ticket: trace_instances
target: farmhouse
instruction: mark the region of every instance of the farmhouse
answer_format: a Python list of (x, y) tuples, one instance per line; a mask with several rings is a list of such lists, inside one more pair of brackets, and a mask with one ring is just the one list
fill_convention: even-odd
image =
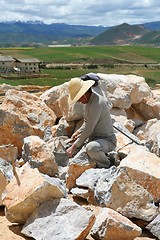
[(14, 58), (10, 56), (6, 56), (0, 55), (0, 73), (4, 73), (6, 74), (15, 71), (15, 69), (17, 69), (22, 73), (39, 73), (39, 65), (40, 61), (39, 60), (34, 58), (32, 59), (22, 59)]
[(39, 60), (34, 58), (35, 59), (19, 59), (15, 58), (15, 65), (19, 70), (20, 68), (20, 72), (23, 73), (38, 73), (39, 71), (39, 65), (40, 61)]
[(11, 72), (14, 66), (14, 62), (15, 62), (14, 58), (13, 58), (10, 56), (6, 56), (0, 55), (0, 72), (2, 73), (6, 73)]

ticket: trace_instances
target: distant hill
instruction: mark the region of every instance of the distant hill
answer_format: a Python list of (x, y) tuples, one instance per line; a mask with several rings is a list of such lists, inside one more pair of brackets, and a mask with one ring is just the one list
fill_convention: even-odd
[(49, 25), (44, 23), (38, 22), (23, 22), (17, 21), (19, 22), (1, 22), (0, 25), (0, 44), (10, 44), (10, 43), (14, 44), (18, 43), (22, 44), (31, 43), (39, 43), (50, 44), (53, 42), (58, 41), (58, 42), (73, 38), (81, 38), (94, 37), (98, 35), (107, 29), (107, 27), (99, 26), (89, 26), (73, 25), (54, 23)]
[(0, 22), (0, 47), (17, 46), (39, 46), (57, 44), (87, 45), (123, 45), (130, 44), (128, 45), (139, 44), (149, 44), (160, 45), (159, 34), (160, 36), (160, 21), (156, 22), (152, 22), (143, 24), (131, 25), (124, 23), (120, 25), (111, 27), (97, 26), (71, 25), (63, 23), (61, 24), (57, 23), (47, 24), (39, 21), (31, 22), (33, 21), (24, 22), (19, 21), (15, 22)]
[(160, 21), (155, 22), (145, 23), (143, 25), (144, 27), (149, 29), (152, 30), (160, 30)]
[(142, 25), (130, 25), (126, 23), (125, 23), (114, 27), (113, 27), (97, 36), (91, 40), (91, 43), (95, 45), (119, 45), (130, 44), (134, 42), (134, 40), (141, 37), (147, 33), (151, 31), (149, 30)]
[(145, 34), (145, 35), (140, 38), (135, 40), (134, 43), (137, 44), (145, 44), (149, 45), (147, 44), (151, 45), (160, 46), (160, 31), (152, 31)]

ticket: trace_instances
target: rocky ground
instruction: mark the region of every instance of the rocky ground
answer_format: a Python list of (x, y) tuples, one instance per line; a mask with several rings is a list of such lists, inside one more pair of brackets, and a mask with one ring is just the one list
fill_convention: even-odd
[[(33, 238), (25, 237), (25, 236), (21, 234), (21, 230), (22, 226), (14, 224), (13, 224), (6, 219), (4, 211), (4, 207), (0, 207), (0, 240), (30, 240)], [(139, 237), (135, 238), (135, 240), (157, 240), (157, 238), (152, 235), (149, 231), (143, 231), (142, 235)], [(155, 91), (154, 89), (154, 93), (160, 96), (160, 89), (156, 89)], [(89, 237), (85, 240), (93, 240), (93, 238)]]
[[(10, 223), (6, 218), (5, 216), (4, 209), (3, 207), (0, 207), (0, 240), (30, 240), (33, 238), (25, 237), (25, 236), (21, 234), (21, 226), (14, 224)], [(157, 238), (152, 235), (147, 231), (146, 231), (139, 237), (135, 238), (135, 240), (156, 240)], [(86, 240), (93, 240), (93, 238), (89, 237), (91, 238), (87, 238)]]

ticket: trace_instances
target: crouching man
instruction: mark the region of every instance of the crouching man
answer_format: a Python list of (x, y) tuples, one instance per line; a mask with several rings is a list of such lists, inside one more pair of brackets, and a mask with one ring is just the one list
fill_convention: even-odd
[(110, 168), (110, 162), (107, 156), (107, 153), (114, 150), (116, 146), (116, 138), (109, 109), (108, 110), (106, 99), (105, 101), (104, 97), (92, 91), (92, 86), (96, 83), (92, 80), (83, 81), (79, 78), (74, 78), (69, 81), (68, 90), (69, 88), (69, 104), (72, 104), (78, 102), (85, 104), (84, 122), (82, 126), (72, 135), (71, 139), (75, 142), (66, 150), (68, 157), (72, 158), (77, 149), (85, 145), (85, 150), (90, 159), (95, 162), (98, 168)]

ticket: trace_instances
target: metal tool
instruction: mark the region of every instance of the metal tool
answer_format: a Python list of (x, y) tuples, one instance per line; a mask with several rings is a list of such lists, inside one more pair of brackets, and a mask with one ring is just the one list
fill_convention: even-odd
[(144, 146), (144, 143), (141, 143), (139, 139), (134, 135), (130, 133), (126, 128), (125, 130), (122, 126), (121, 127), (119, 123), (115, 122), (114, 121), (113, 126), (116, 130), (120, 132), (127, 137), (133, 142), (137, 144), (137, 145), (141, 145)]

